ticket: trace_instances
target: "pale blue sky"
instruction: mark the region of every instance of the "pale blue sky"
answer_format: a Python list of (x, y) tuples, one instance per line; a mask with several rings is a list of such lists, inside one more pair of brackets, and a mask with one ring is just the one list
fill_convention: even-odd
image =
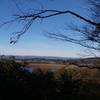
[[(79, 57), (79, 53), (80, 55), (82, 51), (82, 48), (78, 45), (70, 43), (51, 39), (44, 36), (43, 34), (47, 32), (63, 32), (67, 34), (66, 25), (73, 22), (77, 24), (77, 25), (81, 25), (79, 21), (80, 20), (75, 20), (75, 17), (68, 15), (60, 16), (59, 16), (51, 18), (45, 20), (41, 23), (37, 21), (33, 23), (32, 27), (29, 29), (27, 33), (25, 33), (19, 41), (19, 42), (14, 45), (12, 45), (9, 43), (9, 39), (11, 36), (12, 32), (14, 32), (18, 31), (19, 28), (20, 30), (20, 26), (17, 25), (19, 24), (15, 24), (7, 25), (7, 26), (0, 29), (0, 54), (11, 55), (26, 55), (45, 56), (53, 56), (72, 57)], [(54, 1), (46, 0), (15, 0), (21, 9), (24, 11), (30, 10), (33, 9), (37, 9), (42, 7), (44, 9), (49, 9), (66, 10), (71, 10), (84, 16), (88, 18), (87, 7), (85, 0), (52, 0)], [(14, 2), (13, 2), (14, 0), (0, 0), (0, 20), (2, 21), (6, 20), (11, 19), (13, 14), (19, 13), (15, 6)]]

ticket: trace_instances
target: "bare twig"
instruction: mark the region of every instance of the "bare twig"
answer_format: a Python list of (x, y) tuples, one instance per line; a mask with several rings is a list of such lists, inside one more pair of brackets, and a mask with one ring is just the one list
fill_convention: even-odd
[[(24, 33), (27, 32), (27, 30), (30, 28), (31, 25), (32, 25), (33, 21), (35, 21), (35, 20), (39, 20), (39, 19), (46, 19), (46, 18), (54, 17), (54, 16), (58, 16), (58, 15), (64, 15), (64, 14), (68, 14), (68, 13), (88, 23), (91, 25), (95, 26), (97, 28), (97, 27), (100, 27), (100, 23), (96, 23), (88, 19), (86, 19), (86, 18), (76, 13), (68, 10), (65, 11), (59, 11), (59, 10), (40, 10), (37, 13), (32, 13), (32, 14), (24, 14), (24, 15), (20, 15), (20, 14), (15, 15), (16, 18), (13, 20), (3, 23), (3, 25), (1, 25), (2, 26), (9, 23), (11, 23), (15, 21), (20, 20), (20, 21), (23, 21), (26, 22), (27, 19), (27, 23), (23, 27), (22, 30), (18, 32), (15, 32), (16, 35), (16, 37), (11, 37), (11, 39), (10, 38), (11, 42), (10, 43), (16, 43), (19, 39)], [(96, 50), (100, 50), (100, 48), (96, 46), (95, 46), (88, 44), (85, 41), (89, 42), (92, 41), (92, 42), (97, 42), (97, 43), (100, 43), (100, 38), (99, 35), (96, 36), (95, 37), (90, 33), (88, 31), (85, 30), (86, 32), (83, 32), (86, 35), (86, 34), (89, 34), (87, 35), (88, 37), (86, 37), (86, 39), (80, 39), (80, 40), (77, 40), (77, 39), (72, 38), (62, 34), (55, 34), (55, 33), (51, 33), (51, 34), (49, 34), (49, 37), (51, 37), (51, 38), (56, 38), (56, 39), (59, 39), (64, 41), (72, 42), (72, 43), (80, 44), (81, 46), (88, 47), (88, 48), (96, 49)], [(81, 30), (77, 30), (82, 33), (82, 31)], [(87, 31), (88, 33), (86, 33)], [(91, 40), (89, 41), (89, 40)], [(51, 35), (51, 36), (50, 36)]]

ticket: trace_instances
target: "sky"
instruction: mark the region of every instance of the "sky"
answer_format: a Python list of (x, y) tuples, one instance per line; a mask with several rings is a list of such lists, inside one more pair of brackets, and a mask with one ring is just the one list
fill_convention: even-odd
[[(40, 56), (51, 56), (70, 57), (80, 57), (81, 53), (82, 55), (82, 49), (84, 53), (84, 48), (78, 45), (62, 41), (48, 38), (43, 35), (47, 33), (48, 32), (60, 32), (67, 34), (67, 32), (71, 32), (66, 29), (66, 27), (71, 23), (76, 23), (77, 25), (81, 25), (81, 23), (79, 20), (72, 16), (68, 14), (69, 15), (65, 15), (49, 18), (48, 19), (41, 21), (35, 21), (27, 32), (21, 37), (19, 41), (15, 44), (14, 45), (10, 44), (10, 38), (12, 35), (12, 33), (20, 30), (22, 26), (20, 25), (18, 24), (20, 23), (9, 24), (5, 26), (0, 28), (0, 55), (23, 55)], [(87, 11), (87, 3), (84, 1), (86, 0), (0, 0), (0, 22), (6, 21), (12, 19), (16, 14), (20, 13), (16, 6), (15, 7), (15, 2), (23, 12), (31, 11), (39, 9), (47, 9), (66, 10), (70, 10), (75, 12), (83, 16), (88, 18), (89, 14)]]

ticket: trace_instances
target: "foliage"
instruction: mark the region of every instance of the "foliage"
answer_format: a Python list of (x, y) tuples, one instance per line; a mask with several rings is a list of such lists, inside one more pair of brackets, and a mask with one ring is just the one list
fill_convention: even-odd
[[(98, 96), (99, 92), (98, 89), (96, 88), (100, 88), (99, 85), (92, 82), (92, 85), (91, 82), (82, 82), (79, 80), (73, 80), (72, 77), (67, 74), (67, 72), (62, 72), (58, 78), (59, 79), (54, 79), (54, 73), (52, 73), (48, 71), (44, 73), (44, 72), (39, 69), (36, 70), (31, 73), (26, 70), (22, 69), (22, 65), (10, 60), (3, 60), (1, 61), (0, 62), (0, 99), (3, 100), (9, 99), (12, 100), (16, 98), (16, 99), (33, 100), (31, 99), (38, 100), (74, 100), (95, 100), (92, 98), (96, 98), (99, 97), (99, 99), (98, 100), (100, 99), (99, 94)], [(95, 90), (95, 93), (94, 92), (93, 90)], [(98, 92), (98, 94), (96, 94), (97, 92)]]

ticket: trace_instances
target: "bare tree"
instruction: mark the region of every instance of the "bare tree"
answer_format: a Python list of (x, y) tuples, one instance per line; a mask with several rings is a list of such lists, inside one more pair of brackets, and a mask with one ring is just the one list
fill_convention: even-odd
[[(74, 16), (80, 20), (81, 20), (86, 23), (86, 26), (81, 28), (74, 25), (74, 27), (71, 27), (71, 30), (74, 32), (72, 33), (77, 32), (77, 36), (76, 37), (72, 37), (67, 34), (66, 35), (62, 33), (55, 33), (53, 32), (47, 33), (47, 36), (51, 38), (58, 39), (64, 41), (75, 43), (85, 47), (97, 50), (100, 50), (100, 19), (99, 21), (100, 15), (99, 11), (100, 9), (100, 0), (88, 0), (89, 6), (90, 4), (91, 12), (93, 17), (89, 19), (86, 18), (75, 12), (68, 10), (63, 11), (59, 10), (40, 9), (41, 10), (34, 11), (30, 13), (25, 13), (20, 9), (19, 9), (18, 5), (16, 5), (19, 10), (22, 13), (20, 14), (16, 14), (12, 20), (8, 21), (2, 23), (1, 26), (3, 26), (10, 23), (20, 21), (20, 22), (24, 22), (23, 27), (19, 32), (13, 32), (14, 36), (10, 38), (10, 43), (16, 43), (24, 33), (28, 32), (27, 31), (30, 27), (34, 21), (41, 20), (53, 17), (61, 16), (65, 15), (67, 16), (69, 14)], [(78, 35), (78, 39), (77, 37)]]

